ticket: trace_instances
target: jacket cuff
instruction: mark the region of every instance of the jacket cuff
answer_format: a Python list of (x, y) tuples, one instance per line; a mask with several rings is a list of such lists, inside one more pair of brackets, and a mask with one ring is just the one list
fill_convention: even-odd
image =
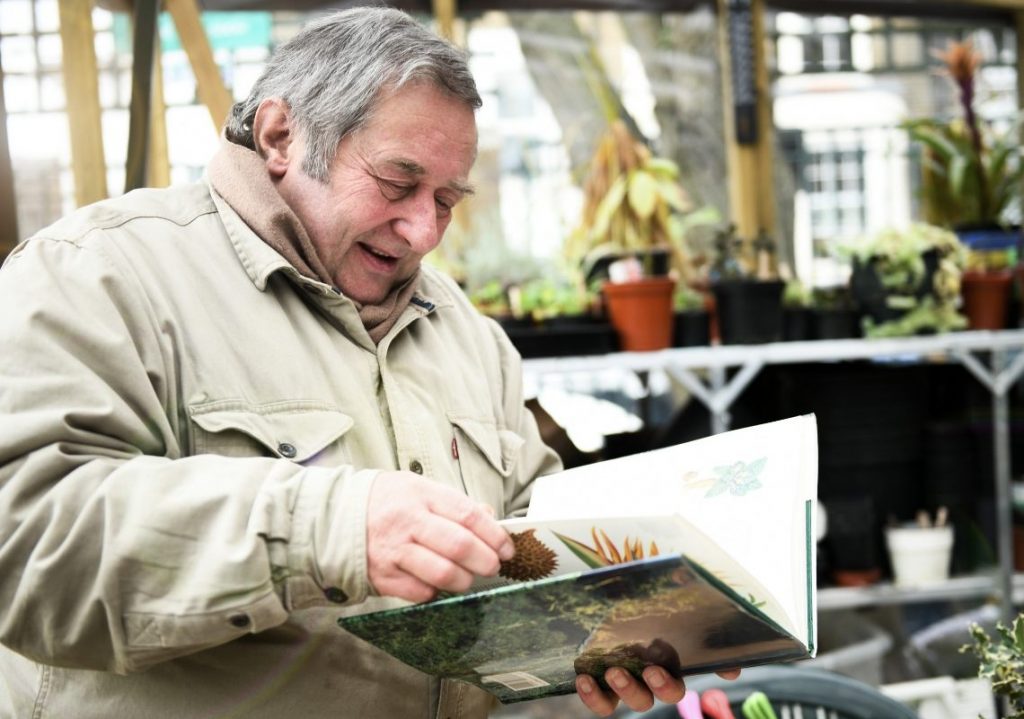
[(378, 470), (343, 471), (323, 469), (307, 469), (292, 515), (292, 529), (287, 547), (289, 572), (285, 582), (285, 604), (291, 610), (328, 605), (343, 606), (357, 604), (365, 600), (369, 592), (366, 549), (366, 510), (369, 492)]

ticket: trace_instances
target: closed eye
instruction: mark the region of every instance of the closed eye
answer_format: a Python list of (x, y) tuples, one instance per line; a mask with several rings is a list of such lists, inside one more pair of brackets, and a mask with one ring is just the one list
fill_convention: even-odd
[(397, 201), (405, 198), (416, 188), (416, 183), (411, 184), (389, 180), (377, 176), (373, 176), (376, 182), (380, 191), (384, 198), (390, 201)]

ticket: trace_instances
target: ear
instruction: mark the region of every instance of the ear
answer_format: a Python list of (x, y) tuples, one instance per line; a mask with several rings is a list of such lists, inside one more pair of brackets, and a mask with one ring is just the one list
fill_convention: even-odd
[(294, 143), (295, 137), (295, 129), (291, 123), (290, 108), (281, 98), (269, 98), (263, 100), (257, 109), (253, 121), (253, 135), (257, 153), (263, 158), (272, 177), (279, 178), (285, 174), (292, 163), (298, 159), (293, 156), (297, 147)]

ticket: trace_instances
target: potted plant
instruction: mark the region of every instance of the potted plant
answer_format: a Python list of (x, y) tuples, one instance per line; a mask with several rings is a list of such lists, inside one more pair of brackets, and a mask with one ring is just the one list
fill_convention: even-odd
[(853, 299), (861, 316), (864, 333), (866, 337), (887, 337), (942, 332), (966, 327), (966, 319), (956, 310), (960, 299), (960, 276), (966, 260), (965, 248), (953, 232), (938, 227), (917, 222), (904, 230), (889, 229), (840, 245), (840, 253), (853, 261), (850, 288)]
[(698, 291), (684, 284), (680, 284), (677, 288), (674, 297), (674, 319), (673, 346), (677, 347), (690, 346), (701, 346), (710, 344), (710, 319), (705, 295)]
[(895, 585), (905, 587), (925, 586), (943, 582), (948, 579), (954, 539), (953, 526), (947, 523), (948, 514), (944, 506), (937, 511), (934, 522), (926, 511), (919, 512), (915, 522), (886, 527), (886, 544), (889, 552)]
[(603, 293), (609, 318), (619, 335), (622, 349), (632, 351), (659, 349), (670, 346), (672, 333), (672, 304), (675, 278), (655, 272), (655, 259), (659, 254), (668, 258), (666, 271), (672, 270), (681, 281), (686, 281), (690, 274), (683, 242), (683, 225), (679, 214), (691, 209), (686, 196), (678, 182), (679, 168), (671, 161), (653, 156), (645, 145), (633, 137), (622, 121), (615, 121), (598, 143), (584, 186), (584, 204), (581, 222), (568, 239), (565, 250), (570, 259), (583, 264), (588, 281), (595, 274), (596, 268), (610, 267), (611, 263), (634, 259), (619, 266), (625, 271), (604, 283)]
[(848, 286), (815, 288), (811, 294), (811, 322), (814, 339), (844, 339), (860, 336), (858, 318)]
[(813, 335), (811, 323), (811, 315), (812, 294), (808, 287), (798, 279), (792, 279), (786, 283), (782, 296), (783, 318), (783, 339), (787, 341), (802, 341), (812, 339)]
[(756, 344), (782, 340), (783, 322), (782, 297), (785, 283), (774, 275), (774, 242), (763, 232), (753, 243), (754, 259), (744, 257), (742, 240), (736, 236), (735, 227), (730, 225), (720, 230), (716, 238), (717, 257), (709, 275), (714, 296), (720, 341), (725, 344)]
[(1015, 122), (1002, 133), (978, 116), (974, 104), (981, 58), (969, 41), (949, 43), (945, 52), (937, 53), (958, 92), (959, 116), (948, 122), (929, 118), (913, 120), (904, 124), (911, 138), (923, 146), (922, 202), (925, 219), (929, 222), (953, 228), (970, 251), (972, 259), (962, 278), (966, 314), (972, 329), (999, 329), (1006, 326), (1006, 310), (1012, 291), (1012, 262), (1006, 262), (1006, 254), (1015, 255), (1020, 241), (1020, 230), (1006, 227), (1006, 210), (1019, 194), (1024, 171), (1019, 144), (1019, 123)]
[(599, 354), (615, 351), (617, 347), (616, 336), (609, 324), (596, 317), (592, 309), (593, 299), (578, 280), (568, 276), (533, 278), (508, 290), (513, 316), (528, 319), (528, 325), (506, 326), (506, 332), (523, 357), (536, 357)]
[(1024, 719), (1024, 617), (1018, 615), (1014, 620), (1010, 629), (1000, 622), (996, 627), (996, 636), (994, 641), (981, 626), (975, 623), (970, 626), (972, 642), (961, 647), (960, 652), (972, 652), (979, 660), (978, 677), (989, 680), (994, 695), (1005, 697), (1009, 705), (1010, 713), (1006, 715), (1007, 719)]

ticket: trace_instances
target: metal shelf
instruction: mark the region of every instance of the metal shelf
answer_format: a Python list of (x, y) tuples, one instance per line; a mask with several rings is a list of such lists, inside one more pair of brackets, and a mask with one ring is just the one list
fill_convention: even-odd
[[(772, 343), (761, 345), (693, 347), (637, 353), (615, 353), (599, 356), (532, 359), (523, 361), (524, 375), (540, 387), (544, 375), (601, 372), (609, 369), (626, 370), (643, 377), (653, 370), (663, 371), (686, 387), (711, 412), (713, 432), (725, 431), (729, 425), (729, 407), (765, 365), (860, 360), (903, 362), (958, 362), (989, 390), (992, 396), (993, 442), (999, 570), (992, 575), (954, 578), (944, 585), (928, 590), (897, 589), (889, 585), (860, 589), (824, 589), (819, 591), (819, 609), (878, 604), (992, 596), (1001, 598), (1004, 619), (1009, 621), (1014, 613), (1012, 593), (1024, 593), (1024, 583), (1013, 575), (1011, 483), (1007, 393), (1024, 371), (1024, 330), (963, 332), (908, 338), (860, 339)], [(725, 370), (737, 368), (730, 378)]]
[[(997, 599), (1000, 595), (998, 575), (994, 572), (983, 574), (952, 577), (945, 582), (924, 587), (904, 588), (885, 582), (862, 587), (830, 587), (817, 589), (818, 611), (823, 611), (871, 606), (931, 602), (938, 601), (968, 599)], [(1014, 594), (1024, 596), (1024, 575), (1017, 575), (1014, 579)]]

